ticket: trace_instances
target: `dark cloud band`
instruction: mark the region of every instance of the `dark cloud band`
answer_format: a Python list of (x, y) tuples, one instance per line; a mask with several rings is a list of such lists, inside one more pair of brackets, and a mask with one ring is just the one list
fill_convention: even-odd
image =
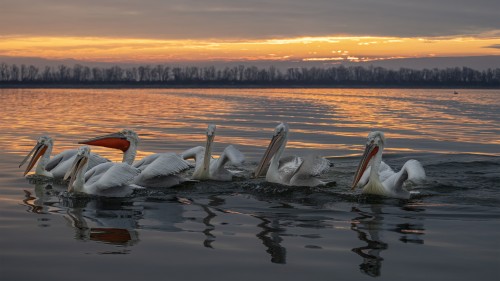
[(245, 1), (223, 0), (169, 0), (165, 1), (151, 0), (136, 1), (128, 0), (89, 0), (73, 1), (51, 0), (3, 0), (2, 5), (2, 17), (0, 17), (0, 35), (92, 36), (106, 36), (167, 39), (234, 38), (265, 38), (336, 35), (340, 34), (384, 36), (442, 36), (462, 34), (472, 35), (500, 29), (500, 2), (496, 0), (420, 0), (355, 0), (249, 0)]

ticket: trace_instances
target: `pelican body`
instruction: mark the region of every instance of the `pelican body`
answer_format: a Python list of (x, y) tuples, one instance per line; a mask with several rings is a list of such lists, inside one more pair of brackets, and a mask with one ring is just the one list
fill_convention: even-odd
[(365, 150), (354, 177), (352, 189), (359, 187), (363, 188), (362, 192), (368, 194), (372, 194), (403, 199), (410, 199), (410, 192), (404, 186), (405, 182), (419, 183), (425, 180), (425, 171), (419, 161), (415, 160), (408, 160), (403, 166), (400, 171), (396, 173), (386, 164), (382, 160), (382, 155), (385, 144), (385, 137), (383, 132), (377, 131), (369, 133)]
[(131, 184), (134, 178), (140, 174), (140, 170), (125, 163), (105, 163), (98, 165), (87, 171), (91, 149), (87, 146), (83, 146), (78, 149), (77, 154), (73, 162), (71, 169), (68, 170), (64, 177), (65, 181), (69, 179), (68, 188), (68, 192), (72, 192), (111, 197), (122, 197), (130, 195), (137, 186), (132, 186)]
[(97, 137), (84, 141), (78, 143), (83, 144), (107, 147), (121, 150), (123, 153), (123, 163), (127, 163), (140, 171), (140, 174), (134, 178), (133, 183), (142, 187), (158, 188), (162, 187), (166, 188), (174, 186), (186, 181), (179, 173), (189, 168), (189, 163), (176, 154), (172, 153), (159, 153), (148, 156), (135, 163), (134, 162), (137, 152), (137, 147), (139, 142), (139, 138), (136, 132), (127, 128), (122, 131)]
[(272, 139), (261, 160), (254, 173), (254, 177), (259, 177), (265, 173), (266, 177), (266, 181), (291, 186), (307, 186), (311, 187), (328, 184), (322, 181), (317, 177), (322, 174), (327, 172), (333, 165), (329, 160), (319, 156), (310, 154), (305, 157), (292, 156), (281, 158), (286, 146), (288, 140), (289, 126), (285, 123), (280, 123), (275, 129)]
[(214, 139), (215, 137), (216, 125), (210, 124), (207, 129), (206, 134), (207, 138), (205, 147), (198, 146), (181, 153), (182, 159), (188, 159), (195, 158), (195, 171), (193, 172), (192, 179), (199, 180), (231, 181), (233, 177), (233, 174), (225, 168), (225, 165), (230, 162), (235, 165), (241, 165), (245, 160), (244, 155), (232, 145), (227, 146), (219, 158), (215, 159), (212, 158), (212, 152)]
[[(77, 149), (67, 150), (64, 151), (50, 159), (53, 148), (53, 141), (51, 137), (47, 136), (42, 136), (38, 138), (36, 145), (33, 148), (18, 166), (20, 167), (32, 156), (25, 170), (24, 175), (25, 175), (33, 168), (36, 163), (38, 163), (35, 169), (35, 175), (39, 175), (51, 178), (62, 179), (72, 164), (77, 154)], [(110, 161), (96, 154), (92, 153), (89, 156), (88, 167), (91, 168), (103, 163), (109, 162)]]

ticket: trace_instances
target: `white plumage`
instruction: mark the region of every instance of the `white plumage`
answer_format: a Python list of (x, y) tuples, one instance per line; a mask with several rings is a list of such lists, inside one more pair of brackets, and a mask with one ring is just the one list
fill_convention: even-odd
[(333, 165), (330, 161), (322, 157), (315, 155), (308, 155), (305, 157), (290, 156), (281, 158), (287, 143), (289, 130), (288, 125), (284, 123), (280, 123), (275, 129), (272, 139), (261, 161), (254, 172), (254, 176), (258, 177), (263, 174), (267, 169), (266, 178), (267, 181), (291, 186), (313, 186), (324, 185), (327, 183), (320, 180), (318, 176), (328, 171)]
[(162, 187), (166, 188), (174, 186), (186, 181), (186, 179), (179, 175), (179, 173), (190, 168), (189, 163), (176, 154), (172, 153), (161, 153), (148, 156), (133, 165), (134, 167), (138, 168), (141, 172), (134, 180), (135, 184), (145, 187), (158, 188)]
[(139, 142), (139, 137), (135, 131), (128, 129), (124, 129), (119, 132), (97, 137), (79, 143), (119, 149), (123, 151), (123, 162), (127, 163), (140, 170), (140, 175), (133, 179), (133, 183), (142, 187), (161, 188), (166, 188), (174, 186), (186, 181), (179, 173), (189, 168), (189, 163), (173, 153), (159, 153), (148, 156), (134, 163), (135, 158), (137, 151), (137, 146)]
[(95, 195), (113, 197), (121, 197), (130, 195), (138, 186), (132, 185), (132, 180), (140, 174), (140, 170), (125, 163), (106, 163), (98, 165), (85, 172), (89, 162), (88, 158), (90, 153), (90, 147), (84, 146), (78, 149), (77, 156), (74, 161), (72, 167), (66, 174), (64, 179), (70, 179), (68, 186), (68, 191), (73, 192), (77, 192)]
[(210, 124), (207, 129), (207, 139), (205, 147), (198, 146), (185, 151), (181, 155), (183, 159), (188, 159), (195, 158), (195, 169), (192, 178), (198, 180), (208, 180), (227, 181), (231, 181), (234, 175), (224, 167), (226, 164), (231, 163), (234, 165), (241, 165), (245, 160), (244, 155), (232, 145), (227, 146), (219, 158), (212, 158), (212, 150), (216, 127), (215, 125)]
[[(37, 141), (37, 143), (29, 154), (24, 159), (19, 166), (22, 166), (33, 153), (33, 156), (30, 161), (24, 174), (26, 175), (36, 163), (38, 163), (35, 169), (35, 175), (40, 175), (57, 179), (62, 179), (72, 164), (77, 154), (77, 149), (66, 150), (56, 155), (52, 158), (50, 158), (53, 148), (53, 141), (51, 137), (47, 136), (41, 136)], [(91, 152), (89, 159), (88, 167), (91, 168), (103, 163), (109, 162), (109, 160)], [(41, 159), (37, 161), (40, 157)]]
[(403, 166), (399, 172), (394, 172), (387, 164), (382, 161), (382, 155), (385, 144), (385, 137), (382, 132), (376, 131), (369, 134), (367, 143), (364, 154), (360, 162), (354, 178), (353, 189), (358, 186), (363, 188), (363, 193), (380, 195), (397, 198), (406, 199), (410, 198), (410, 192), (404, 187), (409, 183), (418, 184), (424, 181), (426, 177), (425, 170), (419, 161), (415, 160), (408, 160)]

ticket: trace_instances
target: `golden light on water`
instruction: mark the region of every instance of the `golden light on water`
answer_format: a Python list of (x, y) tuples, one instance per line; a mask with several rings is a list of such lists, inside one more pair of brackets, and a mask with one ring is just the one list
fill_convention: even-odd
[[(205, 131), (209, 123), (218, 124), (214, 154), (219, 155), (227, 144), (234, 144), (247, 155), (260, 156), (268, 145), (275, 126), (281, 121), (289, 122), (291, 130), (287, 148), (295, 153), (313, 150), (324, 151), (330, 156), (350, 155), (362, 152), (368, 132), (372, 130), (384, 130), (388, 139), (387, 151), (392, 152), (412, 152), (423, 151), (446, 152), (451, 143), (476, 145), (468, 153), (484, 153), (477, 145), (492, 146), (499, 145), (494, 118), (488, 117), (486, 111), (480, 115), (456, 113), (457, 104), (481, 107), (498, 102), (495, 93), (482, 93), (481, 98), (474, 94), (461, 93), (458, 97), (444, 90), (348, 89), (208, 89), (88, 90), (47, 89), (43, 90), (0, 90), (0, 96), (5, 106), (4, 122), (0, 123), (0, 129), (5, 133), (0, 136), (0, 141), (7, 150), (19, 156), (19, 162), (32, 148), (39, 136), (47, 134), (54, 138), (53, 154), (78, 147), (78, 141), (128, 128), (136, 130), (141, 139), (137, 159), (157, 152), (180, 152), (191, 147), (205, 144)], [(122, 151), (100, 147), (92, 147), (92, 150), (115, 161), (122, 161)]]
[(127, 38), (90, 37), (30, 37), (15, 36), (0, 38), (0, 56), (39, 57), (49, 59), (65, 59), (69, 58), (86, 61), (121, 62), (152, 62), (205, 61), (242, 61), (265, 60), (323, 61), (327, 62), (346, 61), (369, 61), (382, 59), (443, 56), (457, 56), (500, 55), (500, 48), (493, 48), (500, 43), (500, 38), (494, 37), (439, 37), (425, 38), (381, 37), (367, 36), (363, 37), (347, 36), (306, 37), (273, 39), (251, 40), (170, 40)]

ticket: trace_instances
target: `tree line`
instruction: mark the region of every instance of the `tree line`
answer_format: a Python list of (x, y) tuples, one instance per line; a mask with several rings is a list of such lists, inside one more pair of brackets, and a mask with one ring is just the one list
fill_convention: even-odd
[(180, 67), (173, 67), (166, 65), (151, 65), (127, 67), (116, 66), (106, 67), (92, 67), (76, 64), (71, 67), (64, 65), (53, 67), (47, 66), (40, 68), (33, 65), (0, 63), (0, 85), (52, 85), (67, 84), (84, 85), (107, 84), (173, 86), (177, 85), (196, 86), (224, 85), (289, 86), (441, 86), (500, 87), (500, 68), (490, 69), (480, 71), (465, 67), (446, 68), (442, 69), (435, 68), (419, 70), (407, 68), (401, 68), (396, 70), (372, 66), (366, 67), (358, 66), (306, 67), (295, 67), (282, 70), (273, 66), (265, 68), (240, 65), (232, 67), (217, 68), (213, 66), (201, 67), (192, 66)]

